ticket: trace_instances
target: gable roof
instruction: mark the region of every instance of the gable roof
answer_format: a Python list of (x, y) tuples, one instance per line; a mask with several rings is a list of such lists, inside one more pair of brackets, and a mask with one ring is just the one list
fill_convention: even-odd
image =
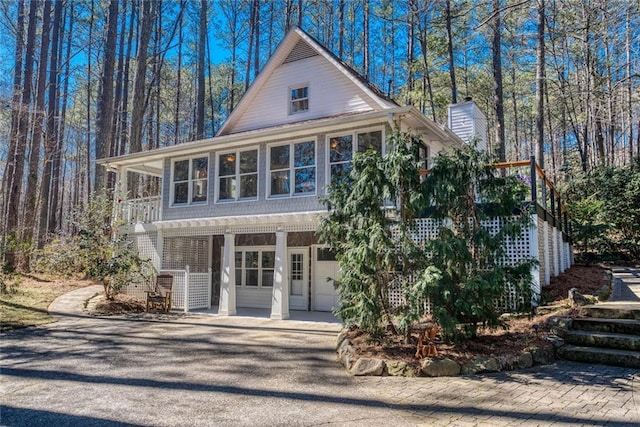
[(216, 134), (218, 136), (233, 133), (233, 129), (259, 94), (261, 89), (280, 65), (316, 56), (322, 57), (343, 75), (371, 100), (373, 104), (371, 106), (374, 111), (378, 111), (398, 107), (396, 103), (347, 64), (325, 48), (311, 36), (298, 27), (295, 27), (286, 34), (262, 70), (248, 89), (240, 101)]

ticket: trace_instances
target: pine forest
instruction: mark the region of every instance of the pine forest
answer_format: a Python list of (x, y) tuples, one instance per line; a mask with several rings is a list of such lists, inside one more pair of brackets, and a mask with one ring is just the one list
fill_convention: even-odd
[(290, 28), (300, 27), (400, 105), (413, 105), (438, 124), (446, 124), (447, 106), (471, 97), (488, 116), (489, 149), (501, 161), (524, 160), (533, 156), (562, 190), (603, 170), (630, 168), (640, 161), (640, 2), (623, 0), (61, 0), (0, 0), (0, 170), (2, 186), (0, 235), (4, 254), (8, 245), (41, 248), (55, 236), (74, 235), (73, 213), (87, 205), (93, 192), (114, 186), (115, 179), (94, 160), (213, 137)]

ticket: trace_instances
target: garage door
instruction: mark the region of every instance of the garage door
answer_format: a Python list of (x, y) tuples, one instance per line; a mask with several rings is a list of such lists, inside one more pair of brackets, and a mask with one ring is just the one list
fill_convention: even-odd
[(315, 247), (313, 251), (314, 255), (314, 278), (313, 282), (314, 294), (314, 310), (319, 311), (331, 311), (339, 306), (339, 298), (338, 293), (334, 286), (333, 280), (327, 279), (339, 279), (339, 267), (334, 255), (328, 248)]

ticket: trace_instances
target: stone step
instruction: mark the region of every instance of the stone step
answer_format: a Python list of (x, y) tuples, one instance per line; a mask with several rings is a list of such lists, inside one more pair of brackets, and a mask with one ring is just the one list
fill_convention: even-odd
[(589, 363), (593, 363), (634, 368), (640, 368), (640, 352), (626, 350), (610, 349), (577, 346), (571, 345), (566, 345), (561, 347), (557, 351), (559, 357), (568, 360)]
[(564, 338), (567, 343), (582, 346), (636, 351), (640, 351), (640, 336), (607, 332), (586, 331), (576, 330), (569, 330), (564, 334)]
[(607, 332), (640, 336), (640, 320), (630, 319), (618, 319), (596, 318), (574, 318), (572, 321), (572, 329), (586, 331)]
[(631, 319), (640, 320), (640, 304), (628, 303), (629, 304), (621, 303), (602, 303), (602, 304), (582, 306), (582, 313), (587, 317), (617, 319)]

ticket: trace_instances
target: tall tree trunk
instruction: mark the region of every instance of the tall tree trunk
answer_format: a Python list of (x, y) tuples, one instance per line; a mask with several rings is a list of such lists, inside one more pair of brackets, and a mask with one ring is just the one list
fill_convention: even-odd
[(257, 76), (259, 72), (260, 68), (260, 0), (253, 0), (254, 15), (255, 25), (255, 35), (254, 64), (254, 81)]
[(142, 2), (142, 8), (140, 28), (136, 59), (136, 73), (134, 81), (133, 98), (133, 103), (131, 115), (130, 146), (130, 154), (142, 151), (143, 122), (147, 104), (145, 87), (146, 83), (147, 61), (149, 44), (156, 10), (156, 2), (150, 0)]
[(633, 144), (633, 114), (632, 101), (633, 85), (631, 77), (631, 63), (632, 59), (631, 54), (631, 7), (627, 8), (625, 27), (626, 26), (625, 48), (626, 58), (626, 74), (627, 82), (626, 86), (627, 92), (627, 105), (628, 137), (627, 147), (629, 156), (629, 164), (633, 164), (634, 153)]
[(86, 122), (87, 134), (86, 132), (85, 173), (84, 182), (86, 188), (84, 202), (88, 205), (91, 191), (91, 180), (90, 178), (91, 172), (91, 107), (92, 103), (91, 99), (92, 93), (92, 58), (93, 36), (93, 32), (95, 9), (95, 0), (91, 0), (89, 31), (88, 53), (87, 60), (87, 101)]
[(195, 140), (204, 139), (204, 124), (205, 102), (205, 63), (206, 41), (207, 19), (207, 0), (201, 0), (199, 27), (198, 59), (197, 74), (197, 90), (196, 113), (196, 131)]
[(545, 0), (538, 0), (537, 31), (537, 52), (536, 75), (536, 121), (537, 143), (537, 152), (538, 162), (541, 168), (545, 169), (544, 154), (544, 96), (545, 72)]
[(135, 32), (134, 29), (136, 10), (136, 3), (132, 1), (131, 8), (127, 44), (127, 50), (125, 55), (124, 74), (123, 78), (122, 97), (120, 108), (120, 133), (118, 136), (120, 141), (119, 154), (121, 155), (126, 154), (126, 148), (129, 134), (128, 121), (129, 87), (130, 67), (133, 37)]
[(363, 9), (363, 74), (366, 80), (370, 80), (370, 63), (369, 40), (370, 34), (369, 30), (370, 18), (370, 0), (364, 0)]
[(24, 20), (25, 6), (24, 2), (18, 2), (16, 34), (16, 43), (14, 55), (14, 70), (12, 94), (11, 121), (11, 125), (9, 137), (9, 146), (7, 154), (7, 162), (3, 172), (2, 187), (3, 193), (2, 206), (2, 245), (0, 253), (4, 254), (6, 242), (5, 237), (16, 230), (8, 228), (8, 215), (7, 210), (11, 200), (12, 182), (14, 176), (16, 165), (16, 157), (18, 149), (18, 125), (23, 107), (21, 102), (23, 89), (22, 80), (22, 58), (24, 39)]
[[(511, 97), (513, 113), (514, 140), (516, 160), (523, 160), (520, 151), (521, 146), (520, 135), (519, 111), (518, 109), (516, 93), (516, 68), (515, 63), (512, 65), (511, 72), (512, 95)], [(515, 62), (515, 49), (514, 47), (513, 62)]]
[(293, 12), (293, 0), (286, 0), (285, 7), (285, 34), (291, 29)]
[(451, 100), (452, 104), (457, 104), (457, 90), (455, 72), (455, 65), (453, 49), (452, 23), (451, 8), (451, 0), (446, 0), (445, 11), (445, 18), (447, 37), (447, 48), (449, 63), (449, 69), (451, 93)]
[(501, 52), (501, 29), (500, 6), (500, 0), (492, 0), (492, 10), (493, 16), (491, 20), (492, 38), (492, 65), (494, 81), (494, 104), (496, 119), (496, 142), (498, 149), (498, 159), (503, 162), (506, 161), (506, 148), (504, 122), (504, 111), (503, 90), (502, 75)]
[(126, 20), (129, 0), (123, 0), (122, 14), (122, 18), (119, 31), (118, 50), (118, 56), (115, 74), (115, 84), (113, 106), (112, 137), (110, 156), (116, 156), (120, 155), (120, 139), (122, 120), (121, 110), (124, 67), (125, 41), (127, 18)]
[(58, 88), (59, 80), (59, 75), (58, 54), (62, 44), (59, 44), (61, 28), (62, 12), (62, 2), (58, 1), (54, 7), (54, 15), (52, 31), (52, 49), (50, 61), (49, 78), (48, 106), (47, 127), (45, 143), (45, 155), (42, 179), (40, 189), (40, 198), (41, 202), (39, 214), (38, 243), (38, 248), (43, 246), (46, 236), (52, 229), (50, 226), (50, 217), (53, 207), (51, 201), (51, 189), (53, 165), (58, 138), (58, 133), (57, 118), (59, 110)]
[[(75, 19), (73, 3), (69, 3), (69, 19), (65, 59), (64, 84), (62, 102), (57, 140), (53, 158), (52, 198), (51, 205), (51, 213), (49, 216), (49, 230), (53, 231), (61, 227), (62, 223), (63, 196), (66, 182), (61, 174), (61, 164), (62, 154), (65, 138), (65, 132), (66, 116), (69, 88), (69, 84), (71, 49), (73, 37), (73, 27)], [(64, 24), (61, 28), (61, 35), (64, 31)], [(71, 206), (71, 199), (68, 204)]]
[(245, 84), (244, 91), (246, 92), (250, 84), (250, 78), (252, 63), (252, 58), (254, 39), (256, 27), (255, 12), (255, 8), (251, 6), (250, 10), (249, 31), (248, 48), (245, 72)]
[(339, 0), (339, 6), (338, 39), (338, 57), (341, 58), (343, 57), (344, 49), (345, 27), (344, 16), (345, 4), (345, 0)]
[[(95, 151), (96, 159), (104, 158), (109, 156), (111, 152), (111, 147), (114, 143), (112, 122), (113, 124), (113, 85), (115, 65), (115, 59), (117, 39), (117, 31), (119, 0), (110, 0), (109, 6), (108, 25), (105, 47), (103, 66), (99, 88), (97, 107), (95, 147)], [(95, 169), (95, 189), (101, 189), (105, 188), (106, 180), (106, 172), (104, 167), (96, 164)]]
[[(174, 118), (174, 144), (178, 144), (180, 140), (180, 119), (181, 97), (182, 69), (182, 56), (183, 34), (183, 15), (181, 14), (178, 21), (179, 29), (178, 37), (177, 68), (176, 103), (175, 101)], [(181, 0), (181, 8), (184, 8), (186, 4), (186, 0)]]
[[(6, 233), (18, 237), (19, 233), (19, 218), (24, 216), (19, 214), (25, 163), (25, 154), (28, 138), (29, 112), (31, 105), (31, 92), (35, 51), (37, 13), (38, 1), (32, 1), (30, 5), (26, 44), (21, 105), (18, 106), (19, 111), (17, 123), (17, 130), (13, 133), (16, 140), (15, 151), (9, 153), (9, 163), (13, 163), (13, 169), (8, 177), (7, 194), (7, 214)], [(16, 265), (16, 251), (12, 248), (6, 252), (6, 264), (12, 270)]]
[(414, 37), (415, 39), (414, 30), (416, 18), (415, 13), (416, 8), (415, 1), (417, 0), (409, 0), (409, 17), (408, 24), (407, 47), (407, 88), (408, 92), (406, 98), (406, 105), (413, 105), (412, 92), (414, 88), (413, 68), (414, 58)]

